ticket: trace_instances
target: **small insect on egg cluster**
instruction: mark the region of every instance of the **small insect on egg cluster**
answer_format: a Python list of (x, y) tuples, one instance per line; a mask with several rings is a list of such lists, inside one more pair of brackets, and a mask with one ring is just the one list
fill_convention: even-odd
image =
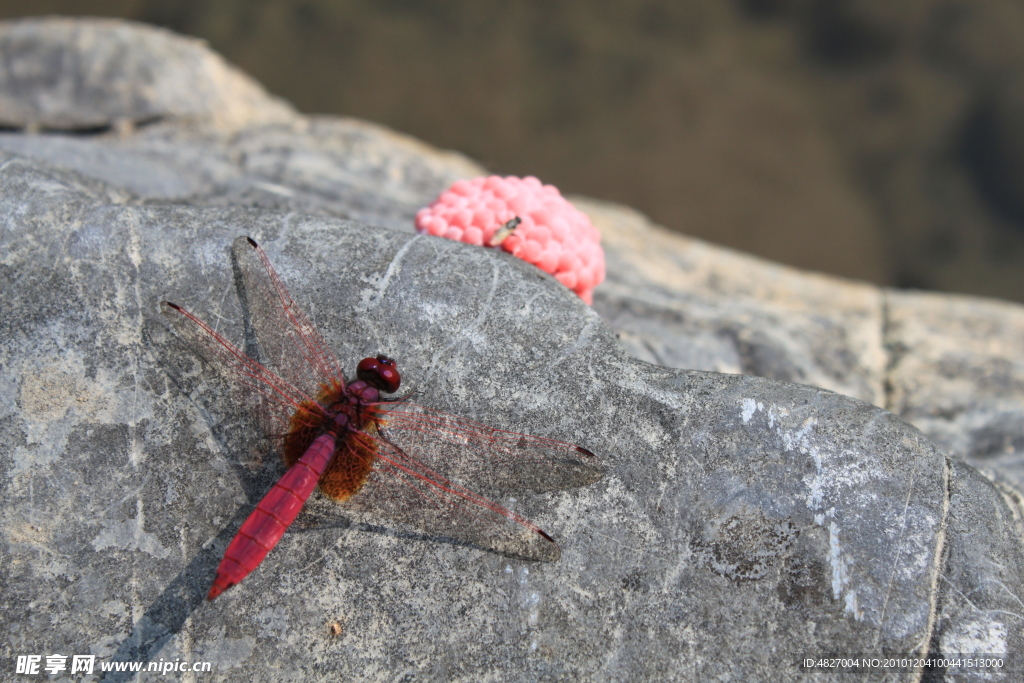
[[(418, 232), (455, 240), (478, 246), (497, 246), (551, 274), (588, 304), (592, 303), (592, 291), (605, 278), (605, 264), (599, 233), (587, 217), (564, 198), (556, 187), (542, 184), (535, 176), (527, 178), (490, 176), (457, 181), (431, 204), (416, 214), (416, 228)], [(499, 242), (504, 227), (518, 217), (519, 222), (509, 236)]]

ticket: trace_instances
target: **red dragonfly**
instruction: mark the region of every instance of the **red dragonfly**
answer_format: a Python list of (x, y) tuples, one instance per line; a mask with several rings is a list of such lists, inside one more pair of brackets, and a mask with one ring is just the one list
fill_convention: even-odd
[(466, 485), (516, 487), (539, 491), (577, 487), (597, 481), (604, 474), (598, 459), (587, 449), (566, 442), (505, 431), (413, 403), (410, 396), (386, 397), (400, 387), (400, 375), (395, 361), (381, 354), (358, 362), (355, 381), (347, 382), (338, 361), (320, 333), (294, 302), (263, 250), (249, 237), (236, 239), (232, 250), (241, 274), (247, 312), (259, 342), (261, 362), (249, 356), (193, 314), (176, 304), (161, 301), (161, 308), (179, 336), (223, 374), (237, 381), (262, 418), (268, 434), (279, 437), (286, 471), (247, 518), (227, 548), (207, 597), (210, 601), (251, 573), (281, 538), (315, 488), (352, 509), (368, 511), (427, 532), (463, 540), (483, 548), (526, 559), (555, 561), (561, 553), (551, 536), (524, 517), (470, 490)]

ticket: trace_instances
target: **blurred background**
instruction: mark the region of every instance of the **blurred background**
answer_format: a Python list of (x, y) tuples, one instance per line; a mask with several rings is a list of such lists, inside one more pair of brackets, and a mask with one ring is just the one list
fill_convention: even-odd
[(627, 203), (668, 228), (781, 262), (887, 285), (972, 293), (1024, 301), (1024, 3), (1016, 0), (590, 0), (497, 2), (484, 0), (7, 0), (0, 4), (0, 19), (46, 14), (113, 16), (147, 22), (200, 38), (303, 112), (352, 116), (378, 122), (438, 146), (464, 152), (499, 174), (534, 175), (564, 191)]

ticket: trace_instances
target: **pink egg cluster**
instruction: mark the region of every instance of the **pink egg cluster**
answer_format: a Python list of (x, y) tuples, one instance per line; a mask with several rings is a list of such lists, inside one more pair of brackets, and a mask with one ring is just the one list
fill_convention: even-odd
[(431, 204), (417, 212), (415, 224), (418, 232), (452, 239), (479, 246), (490, 246), (495, 233), (509, 221), (517, 217), (522, 220), (510, 236), (500, 243), (499, 247), (549, 273), (591, 305), (593, 288), (605, 279), (604, 253), (600, 245), (600, 235), (587, 216), (562, 197), (558, 189), (551, 185), (544, 185), (535, 177), (491, 176), (457, 181)]

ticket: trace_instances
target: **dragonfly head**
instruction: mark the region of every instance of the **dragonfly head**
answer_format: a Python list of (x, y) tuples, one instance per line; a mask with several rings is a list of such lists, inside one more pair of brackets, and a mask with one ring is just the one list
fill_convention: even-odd
[(379, 355), (374, 358), (365, 358), (357, 365), (357, 377), (368, 385), (386, 393), (393, 393), (399, 389), (401, 381), (400, 375), (395, 361), (384, 355)]

